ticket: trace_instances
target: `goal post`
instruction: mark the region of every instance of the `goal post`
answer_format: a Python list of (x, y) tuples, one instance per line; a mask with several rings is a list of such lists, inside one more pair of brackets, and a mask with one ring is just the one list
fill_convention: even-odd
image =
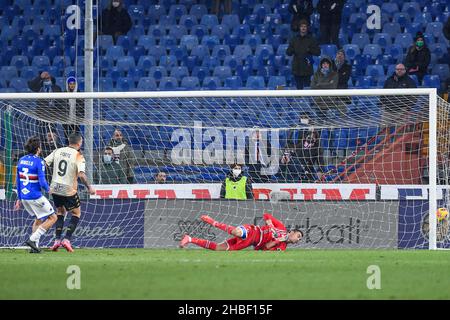
[[(27, 137), (37, 134), (44, 141), (48, 136), (59, 135), (59, 146), (66, 144), (66, 136), (72, 129), (81, 130), (88, 150), (87, 165), (95, 183), (96, 195), (90, 197), (83, 188), (79, 189), (83, 203), (78, 245), (98, 247), (175, 247), (181, 233), (189, 232), (219, 241), (226, 236), (202, 223), (198, 217), (205, 212), (229, 224), (261, 223), (262, 210), (272, 212), (289, 226), (304, 229), (306, 236), (303, 246), (307, 248), (450, 248), (448, 221), (438, 221), (436, 214), (438, 207), (448, 207), (449, 123), (450, 105), (437, 95), (436, 89), (419, 88), (413, 89), (286, 90), (50, 93), (0, 93), (0, 111), (1, 125), (0, 158), (4, 176), (0, 189), (13, 197), (12, 184), (6, 181), (15, 175), (15, 161), (23, 153), (21, 149)], [(30, 226), (30, 216), (12, 213), (11, 197), (0, 201), (0, 246), (17, 246)], [(243, 173), (251, 180), (252, 199), (242, 201), (224, 198), (222, 185), (230, 175), (232, 163), (242, 164)], [(68, 99), (92, 106), (92, 111), (74, 120), (65, 112)], [(109, 145), (120, 172), (112, 178), (103, 161)], [(126, 144), (114, 143), (115, 128), (128, 140)], [(165, 184), (158, 183), (158, 174), (166, 177)], [(313, 152), (315, 140), (319, 151)]]

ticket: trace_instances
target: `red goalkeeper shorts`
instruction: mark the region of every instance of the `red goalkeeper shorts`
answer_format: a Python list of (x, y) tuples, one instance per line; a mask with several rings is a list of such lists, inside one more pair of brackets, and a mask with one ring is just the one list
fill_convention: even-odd
[(260, 233), (261, 235), (260, 229), (253, 225), (251, 225), (245, 224), (247, 225), (238, 226), (243, 230), (244, 236), (241, 238), (235, 237), (227, 240), (226, 242), (228, 246), (227, 250), (231, 251), (240, 250), (244, 249), (252, 245), (254, 246), (257, 245), (260, 240)]

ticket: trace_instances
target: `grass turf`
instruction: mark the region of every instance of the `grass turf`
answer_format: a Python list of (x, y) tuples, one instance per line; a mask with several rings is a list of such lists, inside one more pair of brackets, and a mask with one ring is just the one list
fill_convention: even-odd
[[(62, 251), (56, 253), (30, 254), (23, 250), (0, 249), (0, 299), (450, 299), (450, 252), (418, 250), (412, 251), (364, 250), (292, 250), (285, 252), (259, 252), (251, 251), (229, 252), (214, 252), (203, 250), (100, 249), (79, 249), (73, 254)], [(66, 283), (69, 276), (66, 271), (69, 265), (78, 265), (81, 270), (81, 290), (67, 290)], [(381, 290), (367, 290), (368, 265), (378, 265), (381, 270)]]

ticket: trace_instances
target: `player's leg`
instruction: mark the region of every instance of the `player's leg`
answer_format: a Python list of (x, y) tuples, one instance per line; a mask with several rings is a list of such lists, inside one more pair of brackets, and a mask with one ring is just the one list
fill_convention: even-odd
[(233, 234), (231, 233), (236, 227), (228, 225), (224, 223), (219, 223), (221, 222), (216, 221), (212, 218), (207, 215), (202, 215), (201, 218), (201, 220), (215, 227), (228, 233), (229, 234)]
[(63, 241), (62, 239), (61, 245), (66, 248), (67, 251), (72, 252), (74, 251), (71, 245), (71, 239), (74, 232), (75, 231), (80, 219), (81, 215), (80, 201), (77, 194), (75, 196), (70, 198), (70, 203), (68, 204), (71, 211), (71, 218), (65, 235)]
[[(57, 251), (61, 244), (62, 230), (63, 232), (64, 223), (66, 212), (65, 207), (63, 206), (58, 206), (57, 209), (57, 220), (55, 226), (55, 240), (54, 244), (51, 248), (52, 251)], [(56, 202), (55, 200), (55, 204), (56, 206)]]
[[(39, 219), (35, 219), (32, 226), (32, 233), (36, 232), (36, 231), (38, 228), (42, 223), (43, 222)], [(39, 245), (39, 241), (40, 240), (36, 241), (36, 246), (39, 247), (40, 247)]]
[(53, 208), (50, 203), (44, 196), (39, 199), (27, 202), (27, 206), (31, 208), (35, 215), (37, 220), (41, 220), (41, 223), (35, 221), (33, 225), (34, 226), (34, 230), (28, 241), (25, 242), (29, 246), (35, 251), (39, 252), (40, 250), (38, 244), (41, 237), (43, 235), (47, 232), (56, 221), (56, 216)]
[(216, 242), (211, 241), (203, 239), (192, 237), (188, 236), (190, 235), (185, 235), (181, 241), (180, 242), (180, 246), (181, 248), (185, 248), (189, 243), (191, 243), (204, 248), (206, 249), (218, 251), (224, 251), (226, 250), (228, 246), (225, 242), (217, 244)]

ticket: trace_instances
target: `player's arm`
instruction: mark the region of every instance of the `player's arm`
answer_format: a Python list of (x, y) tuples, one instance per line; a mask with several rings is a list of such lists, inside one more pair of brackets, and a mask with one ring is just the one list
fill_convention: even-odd
[(51, 154), (47, 156), (44, 160), (46, 164), (46, 165), (50, 167), (53, 163), (54, 161), (54, 157), (56, 150), (54, 150)]
[(284, 229), (285, 231), (285, 227), (283, 223), (268, 213), (264, 213), (263, 216), (263, 218), (268, 226), (273, 227), (279, 229)]
[(269, 242), (265, 244), (265, 250), (269, 250), (272, 251), (276, 250), (285, 251), (286, 247), (286, 243), (281, 242), (281, 241), (274, 240)]
[(95, 194), (95, 191), (89, 182), (87, 177), (85, 173), (85, 160), (81, 153), (78, 153), (77, 160), (78, 177), (81, 181), (86, 187), (89, 191), (90, 194), (93, 195)]
[(50, 192), (50, 189), (47, 180), (46, 182), (45, 171), (45, 163), (42, 159), (40, 162), (35, 165), (37, 165), (38, 179), (40, 186), (43, 189), (48, 193)]

